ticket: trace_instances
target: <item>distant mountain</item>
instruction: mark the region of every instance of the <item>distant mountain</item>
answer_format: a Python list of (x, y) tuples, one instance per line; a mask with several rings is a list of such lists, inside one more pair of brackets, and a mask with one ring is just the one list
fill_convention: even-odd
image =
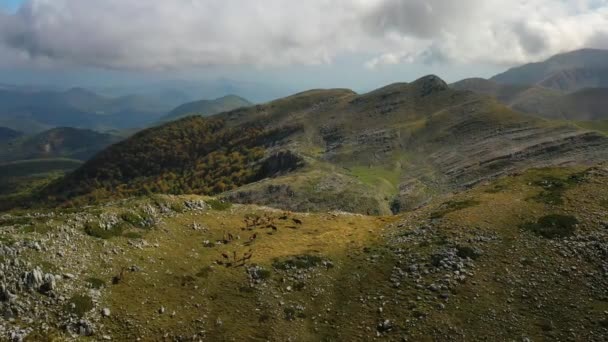
[(543, 62), (528, 64), (513, 68), (501, 74), (492, 77), (491, 80), (501, 84), (532, 85), (538, 85), (547, 88), (569, 92), (592, 87), (608, 87), (608, 50), (585, 49), (575, 51), (554, 56)]
[(173, 102), (172, 108), (184, 103), (198, 100), (202, 98), (207, 99), (219, 98), (228, 94), (236, 94), (249, 100), (256, 103), (262, 103), (286, 96), (295, 92), (297, 90), (285, 85), (279, 84), (272, 84), (260, 82), (251, 82), (241, 81), (224, 78), (213, 80), (167, 80), (142, 84), (126, 85), (107, 87), (91, 88), (96, 92), (107, 96), (116, 97), (132, 94), (140, 95), (157, 98), (167, 103)]
[(444, 81), (435, 76), (428, 76), (411, 83), (398, 83), (361, 95), (347, 89), (311, 90), (264, 104), (237, 109), (207, 118), (193, 116), (143, 131), (101, 152), (77, 170), (48, 188), (43, 195), (72, 200), (133, 195), (151, 193), (184, 193), (217, 194), (233, 202), (262, 204), (299, 211), (318, 210), (338, 210), (374, 214), (386, 214), (414, 208), (439, 194), (461, 189), (500, 175), (533, 167), (569, 164), (585, 164), (608, 160), (608, 138), (602, 134), (586, 131), (572, 125), (535, 118), (515, 112), (484, 95), (450, 89)]
[(569, 93), (565, 93), (558, 90), (551, 89), (536, 85), (531, 86), (523, 85), (501, 84), (491, 80), (475, 78), (460, 81), (451, 85), (452, 89), (467, 90), (493, 97), (513, 109), (526, 113), (552, 119), (583, 120), (608, 120), (608, 88), (588, 88)]
[(163, 121), (169, 121), (178, 119), (190, 115), (194, 115), (209, 116), (243, 107), (247, 107), (252, 105), (252, 103), (241, 97), (234, 95), (230, 95), (212, 100), (204, 100), (187, 103), (180, 106), (174, 109), (165, 116), (160, 119)]
[(67, 158), (84, 161), (88, 159), (96, 153), (111, 144), (121, 140), (117, 136), (99, 133), (88, 129), (64, 128), (56, 128), (31, 136), (26, 136), (13, 140), (9, 143), (0, 144), (0, 162), (7, 162), (37, 159)]
[(143, 127), (155, 121), (173, 107), (153, 97), (137, 96), (127, 96), (116, 98), (104, 97), (82, 88), (75, 88), (65, 91), (30, 91), (17, 88), (0, 90), (0, 124), (16, 130), (28, 129), (28, 133), (36, 133), (48, 128), (66, 126), (94, 129), (121, 129), (139, 127)]
[(23, 135), (23, 133), (6, 127), (1, 127), (0, 125), (0, 144), (8, 142), (17, 138)]

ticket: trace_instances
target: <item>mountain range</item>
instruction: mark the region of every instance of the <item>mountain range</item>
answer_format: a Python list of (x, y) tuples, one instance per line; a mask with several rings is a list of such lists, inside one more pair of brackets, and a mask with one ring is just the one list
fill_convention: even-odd
[(561, 54), (552, 57), (542, 62), (528, 64), (510, 69), (507, 71), (491, 78), (491, 80), (501, 84), (530, 85), (537, 85), (546, 88), (569, 92), (587, 88), (608, 87), (608, 50), (590, 49), (583, 49)]
[(84, 161), (92, 157), (95, 153), (116, 142), (122, 138), (114, 135), (103, 133), (99, 133), (91, 130), (66, 127), (55, 128), (33, 135), (16, 137), (0, 146), (0, 162), (10, 162), (22, 160), (37, 159), (68, 158)]
[[(552, 82), (567, 73), (557, 70), (599, 68), (601, 51), (585, 50), (531, 66), (518, 67), (493, 79), (469, 79), (450, 85), (433, 74), (408, 83), (396, 83), (362, 94), (346, 89), (314, 89), (256, 105), (236, 96), (187, 103), (154, 118), (145, 129), (119, 130), (120, 135), (73, 127), (54, 127), (35, 133), (0, 126), (0, 339), (34, 341), (64, 340), (169, 341), (514, 341), (604, 341), (608, 333), (608, 125), (605, 120), (605, 90), (583, 76)], [(116, 106), (85, 90), (75, 89), (40, 101), (81, 112), (105, 108), (95, 115), (107, 117)], [(83, 119), (57, 109), (61, 120)], [(6, 97), (10, 101), (27, 107), (28, 100)], [(129, 106), (146, 107), (138, 101), (124, 101)], [(10, 91), (28, 92), (32, 89), (4, 87)]]
[(44, 196), (69, 199), (86, 198), (93, 193), (110, 198), (149, 192), (219, 194), (233, 202), (262, 204), (300, 211), (333, 209), (372, 214), (386, 214), (416, 208), (438, 194), (459, 190), (488, 179), (534, 167), (575, 164), (590, 164), (608, 158), (608, 138), (602, 134), (584, 130), (574, 125), (522, 115), (485, 96), (466, 91), (453, 90), (437, 76), (428, 76), (411, 83), (398, 83), (361, 95), (347, 89), (313, 90), (260, 105), (242, 108), (216, 115), (210, 118), (191, 117), (143, 131), (101, 152), (75, 172), (48, 188)]
[(546, 118), (580, 121), (608, 120), (608, 111), (606, 106), (608, 102), (608, 51), (586, 49), (555, 56), (543, 62), (530, 64), (515, 68), (489, 79), (474, 78), (462, 80), (451, 85), (454, 89), (467, 90), (494, 97), (504, 104), (518, 111)]
[(50, 128), (66, 126), (73, 127), (103, 130), (108, 129), (123, 129), (148, 126), (174, 107), (175, 103), (166, 103), (152, 97), (130, 95), (117, 98), (104, 97), (82, 88), (75, 88), (65, 91), (31, 91), (18, 88), (0, 90), (0, 125), (26, 133), (37, 133)]

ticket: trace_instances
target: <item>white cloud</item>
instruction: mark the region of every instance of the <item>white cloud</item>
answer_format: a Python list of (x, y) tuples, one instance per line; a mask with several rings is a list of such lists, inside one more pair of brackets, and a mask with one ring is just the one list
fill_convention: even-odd
[(515, 64), (540, 59), (556, 53), (591, 45), (606, 48), (608, 33), (608, 0), (460, 0), (428, 0), (423, 2), (415, 0), (173, 0), (28, 0), (16, 14), (0, 14), (0, 63), (25, 63), (91, 66), (124, 69), (165, 69), (212, 65), (247, 65), (264, 66), (329, 63), (339, 55), (362, 54), (378, 56), (365, 63), (367, 67), (374, 68), (386, 64), (440, 61), (497, 64)]

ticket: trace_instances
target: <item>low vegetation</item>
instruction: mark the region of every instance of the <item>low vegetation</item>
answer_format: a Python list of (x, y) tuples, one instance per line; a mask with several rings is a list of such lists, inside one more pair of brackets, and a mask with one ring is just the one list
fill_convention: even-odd
[(584, 172), (566, 176), (562, 178), (551, 176), (542, 177), (533, 181), (532, 185), (539, 187), (543, 189), (538, 195), (532, 197), (531, 199), (535, 201), (547, 204), (558, 205), (564, 204), (563, 195), (567, 190), (584, 182)]
[(557, 214), (551, 214), (553, 215), (542, 216), (537, 222), (527, 223), (521, 227), (543, 237), (550, 239), (561, 238), (572, 236), (576, 232), (576, 227), (579, 222), (574, 216)]
[(94, 305), (91, 297), (87, 295), (75, 295), (67, 301), (66, 307), (66, 311), (73, 314), (77, 315), (79, 317), (83, 317), (87, 312), (91, 311), (94, 307)]
[(468, 200), (456, 201), (450, 201), (443, 204), (440, 209), (432, 213), (431, 214), (431, 218), (436, 219), (443, 218), (444, 216), (453, 212), (459, 211), (467, 208), (476, 206), (480, 204), (478, 200), (466, 199)]
[(110, 227), (102, 227), (99, 222), (89, 222), (85, 224), (84, 230), (90, 236), (102, 239), (109, 239), (115, 237), (121, 236), (124, 230), (124, 226), (120, 224), (117, 224)]

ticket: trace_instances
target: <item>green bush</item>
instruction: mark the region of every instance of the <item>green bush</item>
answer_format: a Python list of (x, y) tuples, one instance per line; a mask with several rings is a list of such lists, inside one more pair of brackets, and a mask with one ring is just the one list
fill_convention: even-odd
[(206, 201), (206, 203), (211, 209), (221, 211), (227, 210), (231, 208), (232, 207), (232, 203), (222, 200), (213, 199), (211, 200)]
[(468, 200), (458, 201), (449, 201), (443, 204), (440, 210), (436, 211), (431, 214), (431, 219), (436, 219), (441, 218), (450, 213), (481, 204), (476, 200)]
[(207, 278), (212, 271), (213, 269), (209, 266), (208, 266), (201, 268), (201, 270), (197, 273), (195, 275), (196, 277), (203, 278)]
[(187, 209), (182, 201), (175, 201), (170, 204), (171, 209), (176, 212), (179, 213), (181, 213), (185, 211)]
[(100, 289), (106, 286), (106, 282), (103, 280), (98, 278), (92, 277), (90, 277), (85, 280), (87, 284), (89, 284), (91, 288), (96, 289)]
[(457, 255), (461, 258), (465, 259), (468, 258), (475, 260), (476, 259), (480, 256), (480, 253), (475, 249), (469, 246), (460, 246), (460, 245), (456, 247), (457, 251)]
[(566, 215), (555, 214), (542, 217), (536, 222), (526, 223), (521, 227), (543, 237), (550, 239), (561, 238), (572, 236), (576, 230), (576, 226), (579, 222), (575, 217)]
[(87, 295), (75, 295), (67, 302), (66, 307), (66, 311), (72, 314), (76, 314), (79, 317), (83, 317), (87, 312), (91, 311), (94, 307), (94, 305), (91, 297)]
[(123, 236), (129, 239), (141, 239), (144, 237), (140, 234), (135, 232), (128, 232), (123, 235)]
[(112, 227), (113, 228), (107, 229), (101, 228), (97, 222), (89, 222), (85, 224), (85, 230), (86, 234), (90, 235), (90, 236), (102, 239), (109, 239), (117, 236), (121, 236), (124, 230), (123, 226), (119, 224)]
[(26, 233), (33, 233), (44, 234), (50, 231), (51, 231), (51, 227), (45, 224), (33, 224), (23, 228), (23, 232)]
[(122, 220), (132, 225), (137, 227), (141, 227), (143, 224), (143, 218), (139, 215), (131, 211), (129, 211), (121, 214), (120, 216)]
[(273, 262), (273, 267), (277, 269), (285, 270), (296, 269), (307, 269), (318, 266), (322, 262), (322, 258), (318, 256), (310, 255), (298, 255), (286, 260), (279, 261), (278, 259)]
[(532, 185), (540, 187), (544, 190), (537, 195), (532, 197), (533, 200), (537, 202), (553, 205), (561, 205), (564, 203), (563, 196), (567, 190), (585, 181), (585, 173), (576, 173), (564, 178), (560, 178), (553, 176), (546, 176), (532, 182)]

